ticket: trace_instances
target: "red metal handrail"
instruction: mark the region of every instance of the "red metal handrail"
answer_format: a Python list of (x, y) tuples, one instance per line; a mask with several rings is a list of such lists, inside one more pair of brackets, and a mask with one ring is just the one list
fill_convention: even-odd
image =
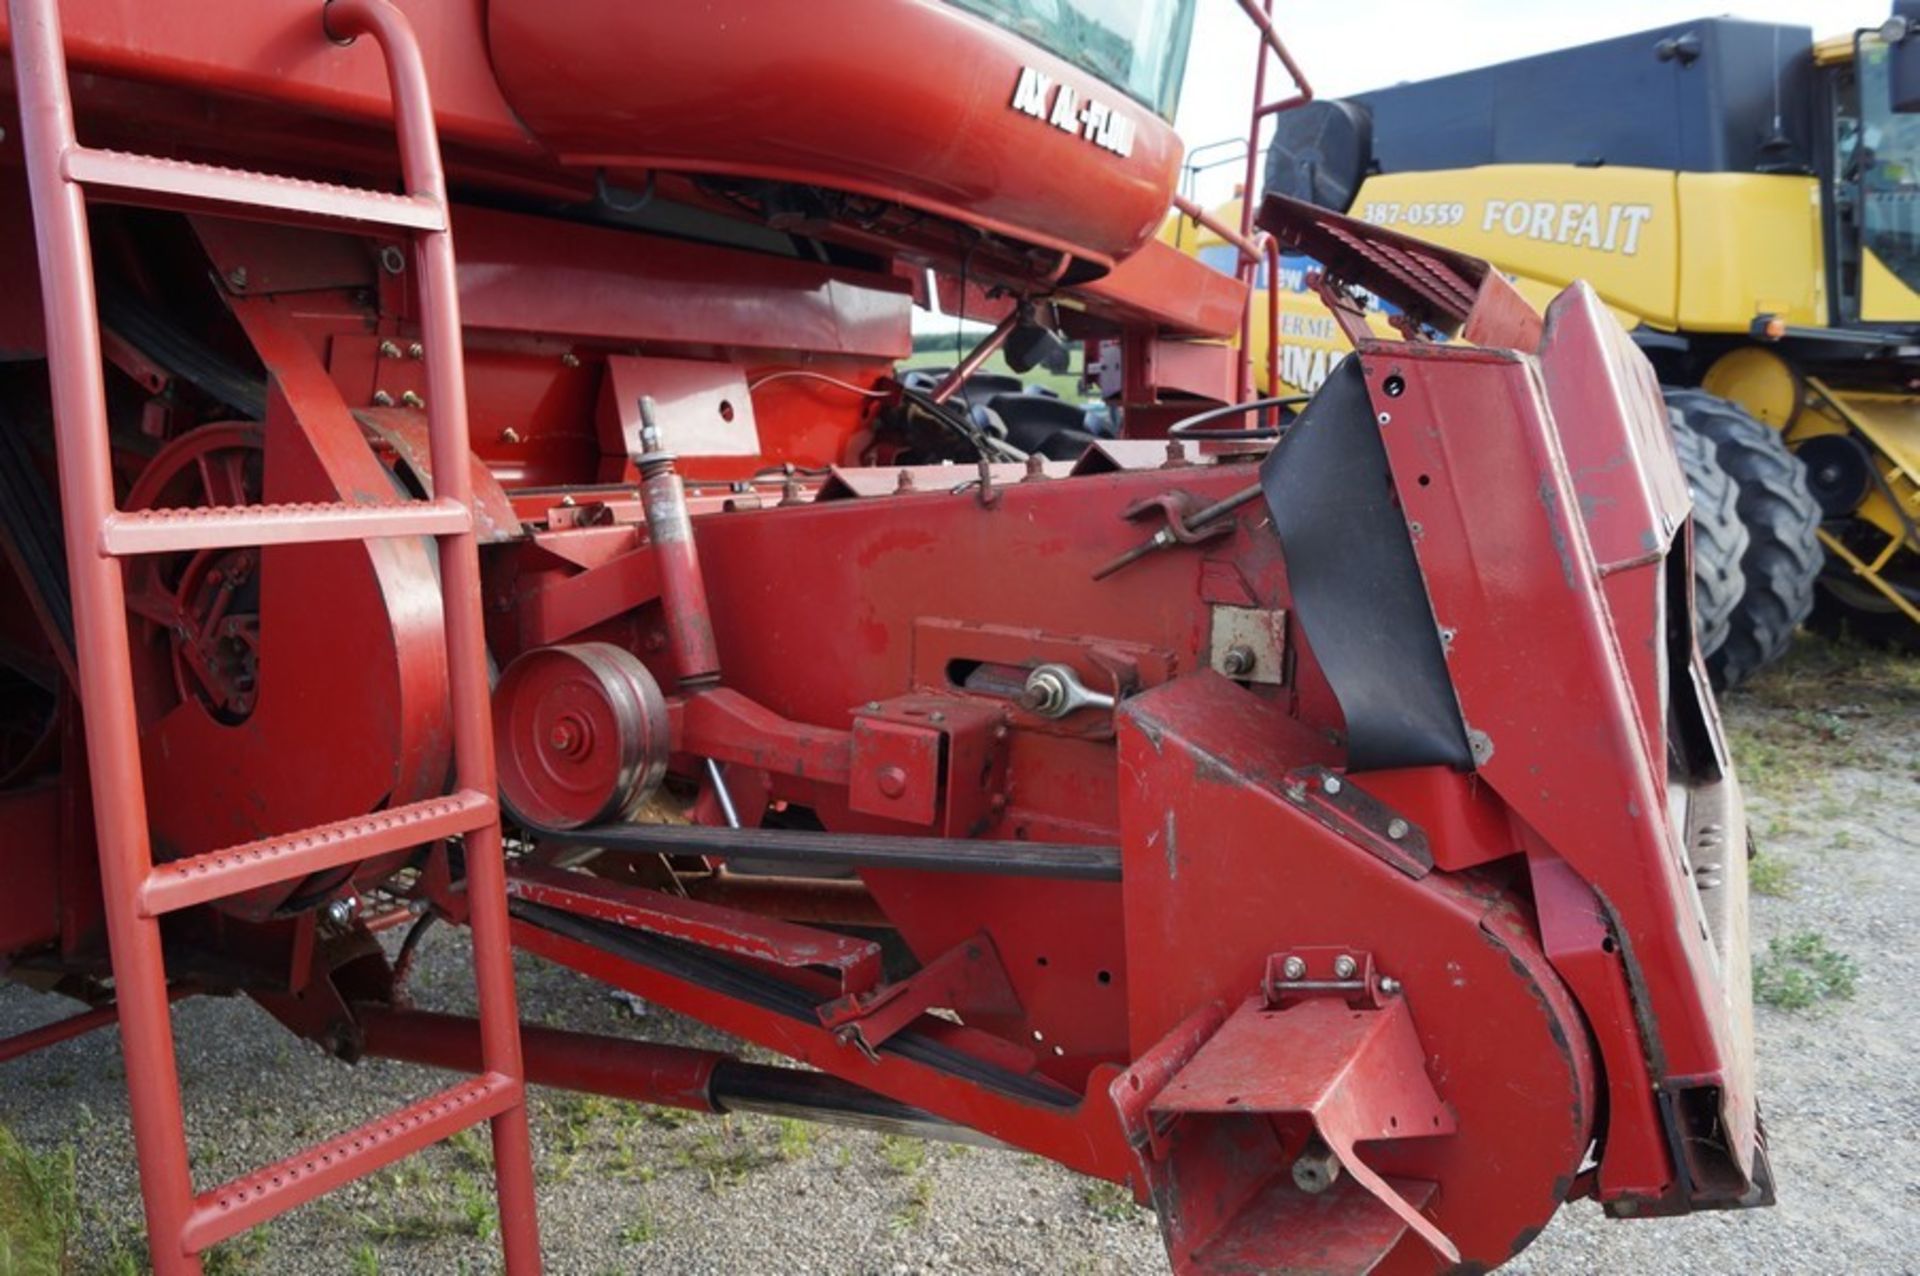
[[(1277, 291), (1279, 248), (1271, 236), (1253, 231), (1254, 195), (1258, 173), (1258, 140), (1262, 119), (1313, 100), (1313, 89), (1272, 23), (1273, 0), (1238, 0), (1239, 6), (1261, 35), (1246, 144), (1245, 172), (1242, 187), (1240, 224), (1237, 230), (1208, 213), (1192, 200), (1176, 192), (1171, 205), (1183, 216), (1219, 236), (1237, 250), (1238, 260), (1235, 275), (1247, 289), (1242, 315), (1236, 383), (1236, 400), (1243, 402), (1252, 398), (1252, 331), (1253, 297), (1263, 262), (1267, 266), (1269, 327), (1264, 351), (1270, 389), (1278, 384), (1278, 306)], [(1278, 57), (1296, 89), (1291, 96), (1270, 102), (1266, 100), (1266, 81), (1270, 57)]]

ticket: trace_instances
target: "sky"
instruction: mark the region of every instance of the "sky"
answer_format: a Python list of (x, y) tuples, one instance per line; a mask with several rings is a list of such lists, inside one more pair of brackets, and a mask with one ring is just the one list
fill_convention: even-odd
[[(1336, 96), (1454, 72), (1586, 42), (1718, 14), (1809, 27), (1816, 39), (1882, 23), (1892, 10), (1891, 0), (1703, 0), (1697, 5), (1681, 0), (1276, 0), (1274, 23), (1319, 96)], [(1201, 0), (1176, 125), (1189, 148), (1244, 134), (1251, 100), (1255, 51), (1253, 27), (1234, 0)], [(1204, 176), (1198, 193), (1204, 205), (1230, 198), (1241, 168), (1228, 164)], [(1269, 94), (1276, 97), (1286, 78), (1276, 63), (1269, 73)]]

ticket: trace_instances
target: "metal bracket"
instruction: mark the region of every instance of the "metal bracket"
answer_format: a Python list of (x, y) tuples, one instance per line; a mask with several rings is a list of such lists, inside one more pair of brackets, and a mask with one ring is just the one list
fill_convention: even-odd
[(1425, 832), (1348, 778), (1326, 767), (1310, 766), (1289, 772), (1280, 790), (1284, 799), (1313, 817), (1316, 821), (1417, 881), (1429, 874), (1435, 864)]
[[(1403, 1193), (1356, 1156), (1357, 1142), (1431, 1137), (1454, 1133), (1457, 1121), (1428, 1078), (1425, 1053), (1404, 999), (1394, 998), (1378, 1009), (1354, 1010), (1333, 996), (1313, 996), (1279, 1010), (1258, 996), (1243, 1005), (1154, 1099), (1150, 1108), (1155, 1115), (1266, 1123), (1284, 1117), (1307, 1118), (1310, 1128), (1288, 1165), (1291, 1187), (1256, 1195), (1279, 1214), (1316, 1219), (1323, 1229), (1342, 1216), (1357, 1224), (1364, 1211), (1385, 1207), (1451, 1265), (1461, 1262), (1458, 1248)], [(1276, 1246), (1299, 1245), (1303, 1237), (1274, 1237)], [(1323, 1211), (1308, 1208), (1316, 1199), (1330, 1202)], [(1352, 1186), (1337, 1184), (1344, 1172)]]
[(1370, 950), (1345, 947), (1301, 947), (1269, 955), (1260, 991), (1267, 1007), (1280, 1009), (1314, 997), (1333, 997), (1356, 1009), (1378, 1009), (1400, 993), (1399, 980), (1377, 973)]
[(997, 1014), (1019, 1014), (1019, 1003), (990, 939), (984, 931), (937, 957), (909, 978), (863, 993), (854, 993), (823, 1004), (817, 1011), (821, 1021), (843, 1045), (852, 1045), (876, 1062), (878, 1047), (929, 1010), (940, 1008)]

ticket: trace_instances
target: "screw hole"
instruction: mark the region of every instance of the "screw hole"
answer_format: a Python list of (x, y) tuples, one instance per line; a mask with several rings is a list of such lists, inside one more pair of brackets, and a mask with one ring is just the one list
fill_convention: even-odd
[(735, 418), (735, 410), (730, 400), (722, 400), (718, 407), (718, 413), (722, 420), (731, 423)]
[(1602, 951), (1610, 954), (1615, 952), (1617, 946), (1612, 936), (1607, 936), (1602, 939), (1601, 944)]
[(1098, 982), (1103, 985), (1109, 985), (1112, 981), (1112, 975), (1110, 971), (1104, 970), (1100, 970), (1096, 976)]
[(1050, 959), (1044, 955), (1036, 957), (1037, 966), (1044, 968), (1050, 966)]
[(1418, 485), (1424, 487), (1429, 486), (1431, 482), (1431, 477), (1427, 474), (1421, 474), (1418, 478)]
[(1240, 1102), (1240, 1096), (1230, 1096), (1225, 1099), (1225, 1104), (1229, 1106), (1236, 1105)]

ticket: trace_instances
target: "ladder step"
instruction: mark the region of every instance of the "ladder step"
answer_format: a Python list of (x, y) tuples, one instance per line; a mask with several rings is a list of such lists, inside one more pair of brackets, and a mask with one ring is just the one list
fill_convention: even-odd
[(333, 503), (264, 504), (115, 512), (106, 519), (101, 538), (102, 553), (118, 556), (281, 544), (357, 541), (383, 537), (431, 536), (462, 533), (471, 529), (471, 516), (466, 506), (447, 499), (376, 505)]
[(430, 197), (403, 195), (138, 154), (75, 146), (65, 152), (62, 168), (66, 178), (112, 201), (168, 207), (203, 207), (210, 211), (248, 209), (327, 221), (341, 221), (414, 230), (441, 231), (448, 227), (446, 208)]
[(199, 1195), (180, 1235), (187, 1253), (200, 1253), (226, 1239), (510, 1109), (523, 1101), (523, 1083), (503, 1074), (491, 1073), (463, 1082), (349, 1132)]
[(156, 865), (140, 889), (141, 915), (152, 917), (471, 831), (491, 824), (498, 818), (494, 799), (478, 791), (463, 791), (279, 836)]

